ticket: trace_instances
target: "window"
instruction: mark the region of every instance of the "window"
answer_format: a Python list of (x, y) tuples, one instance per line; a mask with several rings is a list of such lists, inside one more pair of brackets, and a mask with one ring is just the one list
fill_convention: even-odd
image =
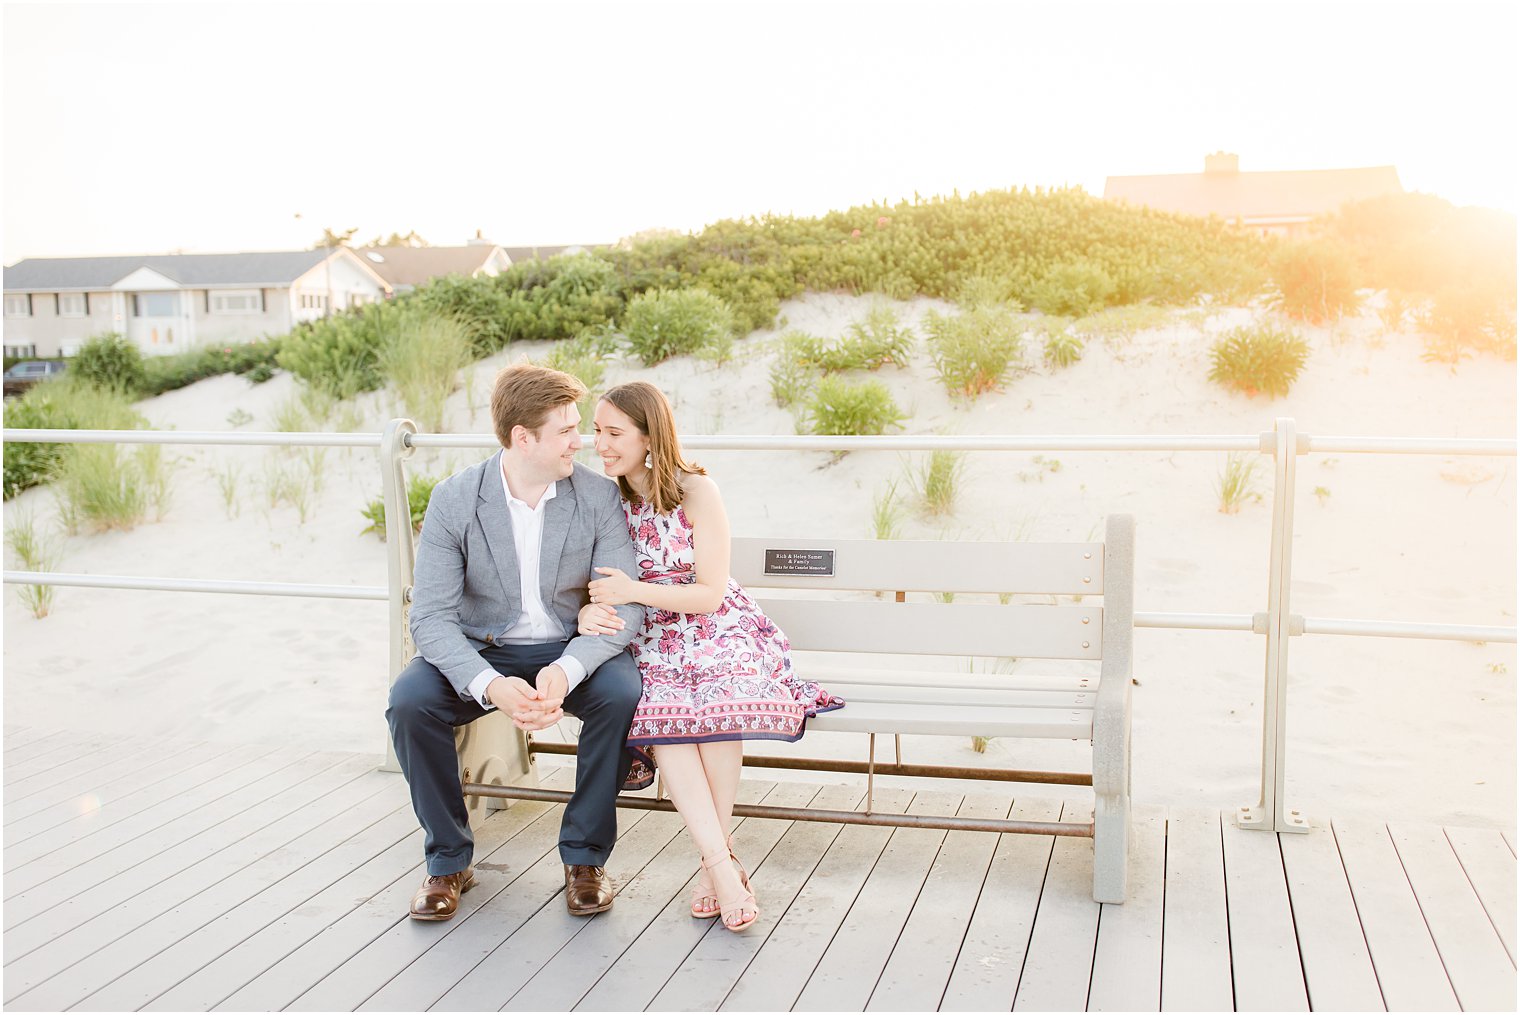
[(36, 356), (36, 349), (35, 344), (19, 344), (17, 345), (5, 345), (3, 348), (4, 356), (8, 358), (31, 358)]
[(5, 295), (4, 300), (4, 312), (6, 317), (20, 317), (31, 316), (31, 294), (19, 294), (17, 295)]
[(300, 305), (301, 309), (327, 310), (327, 295), (324, 293), (318, 293), (302, 292), (300, 295)]
[(162, 292), (133, 294), (133, 317), (169, 317), (176, 316), (178, 312), (178, 298), (176, 293)]
[(80, 317), (87, 316), (88, 312), (87, 294), (81, 293), (59, 293), (58, 298), (58, 315), (66, 317)]
[(209, 296), (210, 312), (214, 314), (236, 315), (241, 314), (256, 314), (261, 312), (261, 296), (258, 290), (231, 290), (229, 291), (212, 291)]
[(373, 302), (368, 294), (358, 292), (350, 293), (349, 302), (350, 307), (358, 307)]

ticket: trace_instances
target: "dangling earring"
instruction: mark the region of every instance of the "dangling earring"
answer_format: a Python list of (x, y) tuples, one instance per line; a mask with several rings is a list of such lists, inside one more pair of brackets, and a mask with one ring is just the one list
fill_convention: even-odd
[(653, 465), (652, 452), (646, 454), (646, 458), (643, 466), (647, 469), (652, 469)]

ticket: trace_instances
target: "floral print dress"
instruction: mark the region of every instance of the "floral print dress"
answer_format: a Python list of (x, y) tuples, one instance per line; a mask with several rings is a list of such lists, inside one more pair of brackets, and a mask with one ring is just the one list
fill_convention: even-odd
[[(644, 620), (630, 647), (640, 669), (643, 691), (626, 741), (636, 761), (625, 788), (641, 788), (652, 782), (654, 764), (648, 747), (665, 744), (693, 744), (741, 739), (798, 740), (807, 717), (844, 706), (843, 700), (825, 691), (815, 682), (800, 680), (793, 669), (788, 640), (739, 584), (730, 577), (721, 606), (711, 613), (689, 615), (647, 607)], [(693, 529), (679, 504), (671, 513), (658, 513), (649, 502), (623, 503), (639, 569), (638, 581), (665, 584), (689, 584), (695, 581)]]

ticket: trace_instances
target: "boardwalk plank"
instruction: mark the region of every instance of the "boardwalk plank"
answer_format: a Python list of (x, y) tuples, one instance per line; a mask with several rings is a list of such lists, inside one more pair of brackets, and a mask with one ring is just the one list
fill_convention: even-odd
[[(1092, 900), (1092, 839), (1059, 836), (1054, 847), (1013, 1007), (1015, 1011), (1083, 1010), (1089, 995), (1100, 905)], [(1063, 807), (1062, 821), (1092, 822), (1092, 804), (1067, 802)]]
[(1098, 935), (1087, 1007), (1088, 1011), (1156, 1011), (1160, 1010), (1166, 843), (1166, 808), (1152, 805), (1134, 806), (1130, 844), (1128, 896), (1124, 904), (1105, 903), (1101, 906)]
[[(732, 1011), (770, 1011), (791, 1009), (818, 965), (827, 943), (835, 937), (893, 832), (882, 826), (851, 825), (840, 831), (802, 890), (785, 911), (720, 1008)], [(877, 813), (902, 813), (913, 799), (909, 791), (889, 789), (875, 792), (872, 806)]]
[[(304, 907), (274, 926), (275, 935), (260, 935), (241, 946), (238, 969), (247, 979), (214, 1005), (212, 1010), (237, 1011), (281, 1010), (358, 952), (407, 919), (408, 902), (425, 874), (420, 833), (410, 869), (378, 891), (368, 890), (352, 899), (348, 910), (302, 940), (300, 934), (311, 929)], [(466, 901), (506, 879), (505, 866), (496, 856), (502, 846), (544, 819), (557, 830), (561, 808), (525, 801), (490, 813), (475, 830), (476, 868), (483, 883), (463, 897)], [(564, 788), (551, 773), (540, 783), (550, 788)], [(334, 909), (343, 909), (341, 897), (330, 902)], [(285, 934), (292, 933), (297, 940), (288, 943)]]
[(186, 886), (181, 875), (192, 858), (205, 858), (287, 815), (290, 810), (353, 781), (374, 768), (371, 759), (335, 754), (315, 755), (275, 768), (274, 763), (227, 772), (221, 788), (229, 790), (213, 800), (201, 795), (187, 803), (183, 815), (104, 851), (91, 842), (89, 850), (62, 848), (42, 865), (52, 878), (6, 901), (6, 919), (17, 924), (6, 931), (7, 961), (59, 936), (167, 879), (174, 879), (175, 890)]
[[(1052, 836), (1007, 833), (1000, 836), (984, 884), (940, 1005), (942, 1010), (976, 1011), (1012, 1009), (1056, 838)], [(1058, 821), (1062, 804), (1054, 798), (1027, 797), (1015, 802), (1009, 817), (1016, 820)]]
[[(688, 887), (694, 880), (701, 860), (684, 830), (623, 889), (613, 910), (586, 923), (580, 933), (503, 1006), (504, 1011), (568, 1011), (576, 1006), (630, 947), (649, 933), (666, 941), (671, 961), (663, 967), (667, 976), (681, 959), (680, 946), (665, 936), (666, 928), (657, 922), (668, 913), (685, 922), (702, 924), (703, 937), (738, 939), (743, 938), (715, 926), (716, 921), (700, 921), (690, 917)], [(791, 822), (755, 819), (742, 822), (736, 829), (734, 850), (753, 868), (751, 877), (760, 878), (764, 862)], [(818, 786), (796, 782), (773, 785), (762, 801), (768, 805), (789, 807), (806, 807), (817, 794)], [(765, 919), (765, 903), (761, 901), (761, 919)]]
[[(436, 947), (410, 965), (364, 1003), (365, 1010), (423, 1010), (438, 1002), (543, 908), (535, 906), (525, 890), (522, 904), (494, 902), (455, 935), (459, 940), (450, 939), (446, 952)], [(619, 899), (611, 913), (621, 913), (632, 907), (625, 906), (631, 883), (640, 876), (632, 850), (622, 838), (612, 856), (609, 868)], [(538, 891), (544, 898), (544, 906), (560, 905), (556, 891), (563, 881), (557, 853), (545, 858)], [(619, 812), (620, 830), (625, 836), (633, 826), (634, 812)], [(752, 799), (765, 791), (759, 786), (741, 785), (740, 800)], [(499, 992), (489, 1007), (498, 1007), (509, 999), (509, 991)], [(501, 919), (502, 909), (512, 909), (510, 919)]]
[(1277, 833), (1240, 829), (1227, 813), (1221, 814), (1227, 905), (1236, 1011), (1308, 1011), (1309, 1007), (1279, 837)]
[(7, 753), (4, 768), (4, 784), (8, 789), (13, 784), (46, 772), (81, 757), (96, 756), (117, 750), (124, 741), (122, 736), (115, 734), (86, 734), (62, 732)]
[(119, 907), (94, 922), (116, 936), (111, 943), (82, 956), (81, 960), (15, 999), (20, 1006), (60, 1010), (82, 1003), (93, 993), (162, 951), (196, 933), (223, 914), (244, 903), (289, 873), (329, 850), (355, 829), (363, 829), (395, 808), (398, 796), (396, 776), (372, 770), (337, 800), (319, 799), (277, 824), (242, 853), (211, 858), (207, 864), (223, 876), (168, 911), (150, 892), (138, 897), (136, 905)]
[[(435, 1011), (499, 1009), (543, 967), (574, 942), (587, 925), (601, 917), (577, 918), (568, 913), (562, 897), (563, 873), (558, 853), (547, 854), (532, 886), (532, 895), (513, 909), (512, 919), (517, 925), (513, 933), (431, 1006)], [(683, 828), (678, 813), (647, 812), (621, 836), (612, 857), (615, 890), (620, 894), (630, 887), (639, 871), (675, 841)], [(620, 821), (633, 815), (620, 811)]]
[(56, 734), (57, 730), (38, 727), (8, 727), (4, 735), (3, 751), (5, 755), (9, 755), (12, 750)]
[(188, 811), (233, 792), (271, 772), (296, 763), (315, 752), (305, 749), (280, 749), (259, 745), (243, 747), (232, 753), (191, 766), (179, 782), (143, 788), (116, 800), (110, 808), (85, 814), (6, 846), (6, 927), (13, 926), (9, 900), (65, 870), (116, 849), (137, 836), (183, 816)]
[(258, 838), (265, 828), (275, 826), (301, 807), (365, 775), (373, 766), (366, 759), (351, 758), (307, 779), (298, 767), (280, 774), (283, 785), (267, 799), (212, 825), (196, 836), (133, 843), (154, 851), (105, 857), (80, 869), (82, 880), (94, 886), (58, 904), (6, 934), (6, 989), (35, 985), (118, 938), (122, 923), (144, 923), (227, 875), (267, 845), (267, 839)]
[[(357, 806), (344, 813), (339, 833), (352, 829), (353, 833), (256, 894), (230, 908), (86, 998), (75, 1009), (98, 1010), (137, 1010), (199, 970), (216, 961), (221, 955), (323, 891), (355, 869), (410, 838), (417, 824), (405, 792), (391, 789), (377, 798), (375, 809)], [(177, 918), (199, 919), (211, 911), (209, 903), (179, 908)], [(291, 868), (298, 860), (289, 848), (281, 850), (281, 867)], [(363, 822), (389, 805), (398, 805), (366, 826)], [(316, 829), (313, 838), (327, 831)]]
[[(482, 926), (475, 918), (480, 915), (489, 924), (505, 921), (515, 926), (538, 908), (553, 890), (554, 880), (545, 873), (557, 861), (556, 850), (564, 807), (555, 805), (495, 849), (489, 856), (475, 859), (477, 886), (462, 896), (456, 917), (444, 922), (413, 921), (407, 918), (407, 904), (416, 884), (404, 886), (406, 896), (388, 908), (389, 923), (382, 932), (344, 958), (288, 1004), (286, 1010), (353, 1010), (431, 950), (434, 957), (447, 955), (459, 940), (468, 949), (468, 935)], [(570, 788), (570, 773), (556, 773), (556, 788)]]
[(1313, 826), (1308, 833), (1279, 834), (1278, 838), (1284, 862), (1310, 1009), (1318, 1011), (1384, 1011), (1384, 1002), (1355, 902), (1333, 833), (1327, 827)]
[[(4, 825), (12, 825), (53, 804), (79, 794), (99, 791), (111, 781), (131, 782), (135, 772), (166, 759), (166, 753), (157, 746), (149, 744), (123, 743), (116, 754), (105, 758), (82, 756), (7, 785), (5, 791)], [(184, 749), (206, 748), (204, 743), (186, 744)]]
[[(896, 828), (840, 927), (793, 1007), (802, 1010), (863, 1010), (877, 984), (917, 900), (946, 836), (945, 830), (924, 828)], [(959, 795), (940, 792), (918, 792), (907, 810), (909, 814), (954, 814), (964, 799)]]
[[(998, 833), (950, 831), (946, 836), (911, 913), (866, 1006), (867, 1010), (912, 1011), (937, 1009), (952, 973), (999, 839)], [(957, 815), (961, 817), (1006, 819), (1013, 803), (1012, 795), (979, 794), (965, 798)]]
[(1398, 855), (1383, 825), (1364, 821), (1332, 820), (1332, 827), (1385, 1002), (1389, 1011), (1455, 1011), (1460, 1007)]
[(1516, 900), (1516, 863), (1500, 833), (1495, 829), (1447, 828), (1445, 832), (1466, 874), (1496, 930), (1511, 961), (1515, 962)]
[(1218, 811), (1176, 807), (1169, 812), (1165, 890), (1161, 1004), (1164, 1011), (1197, 1011), (1234, 1009), (1220, 816)]
[[(754, 840), (741, 834), (736, 840), (736, 849), (747, 863), (760, 862), (750, 874), (763, 913), (755, 926), (740, 935), (703, 927), (689, 915), (689, 884), (645, 936), (629, 949), (578, 1005), (577, 1010), (676, 1009), (715, 1011), (744, 973), (807, 882), (810, 875), (845, 826), (811, 821), (790, 822), (779, 842), (762, 858), (756, 850)], [(821, 788), (810, 805), (818, 809), (852, 810), (864, 804), (864, 787), (857, 785), (832, 785)], [(777, 822), (749, 821), (750, 829)]]
[(1462, 1009), (1512, 1011), (1516, 1008), (1516, 969), (1442, 829), (1437, 825), (1400, 822), (1389, 826), (1389, 832)]
[(82, 815), (105, 810), (123, 799), (167, 780), (178, 780), (185, 770), (197, 764), (226, 756), (233, 748), (228, 745), (194, 744), (168, 754), (161, 750), (150, 748), (106, 760), (89, 757), (57, 770), (57, 779), (49, 784), (35, 783), (33, 791), (24, 795), (15, 795), (8, 789), (6, 793), (5, 814), (7, 845)]

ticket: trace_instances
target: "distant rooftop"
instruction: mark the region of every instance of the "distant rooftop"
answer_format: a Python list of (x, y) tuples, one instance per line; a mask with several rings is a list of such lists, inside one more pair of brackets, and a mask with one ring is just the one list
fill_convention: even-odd
[(1240, 172), (1238, 156), (1217, 152), (1206, 158), (1203, 173), (1107, 177), (1103, 198), (1167, 211), (1199, 216), (1216, 215), (1224, 219), (1246, 221), (1291, 218), (1307, 218), (1332, 213), (1347, 203), (1404, 191), (1394, 166), (1338, 169)]
[(394, 287), (405, 286), (419, 286), (436, 277), (451, 275), (470, 277), (484, 265), (496, 246), (487, 244), (472, 244), (467, 246), (447, 247), (417, 247), (397, 246), (357, 248), (356, 253), (376, 272)]
[(67, 258), (29, 258), (4, 268), (4, 290), (8, 292), (87, 290), (107, 289), (139, 268), (147, 267), (187, 287), (245, 285), (286, 286), (323, 260), (332, 252), (324, 248), (314, 250), (212, 254), (181, 254)]

